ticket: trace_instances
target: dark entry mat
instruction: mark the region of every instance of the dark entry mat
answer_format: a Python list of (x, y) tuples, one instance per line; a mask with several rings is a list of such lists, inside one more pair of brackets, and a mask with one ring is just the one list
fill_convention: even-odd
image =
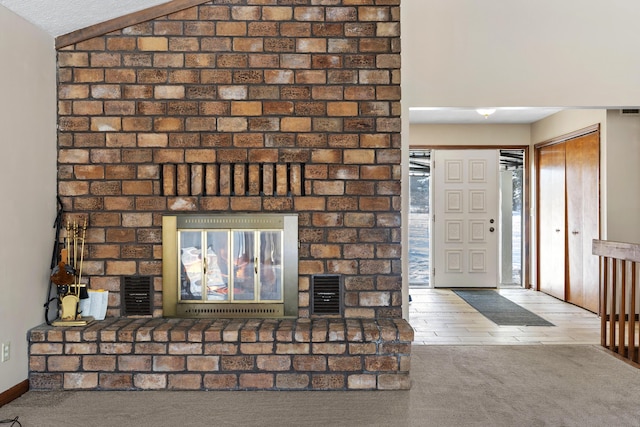
[(555, 326), (555, 325), (508, 299), (502, 296), (498, 292), (491, 290), (462, 290), (454, 289), (453, 292), (486, 317), (498, 325), (529, 326)]

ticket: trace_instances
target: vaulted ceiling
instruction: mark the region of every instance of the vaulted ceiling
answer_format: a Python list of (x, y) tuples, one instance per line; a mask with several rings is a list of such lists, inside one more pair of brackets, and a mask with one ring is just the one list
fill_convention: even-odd
[(21, 16), (26, 20), (41, 28), (46, 32), (55, 37), (88, 27), (95, 24), (160, 4), (170, 2), (166, 0), (137, 0), (133, 1), (123, 0), (0, 0), (1, 5)]

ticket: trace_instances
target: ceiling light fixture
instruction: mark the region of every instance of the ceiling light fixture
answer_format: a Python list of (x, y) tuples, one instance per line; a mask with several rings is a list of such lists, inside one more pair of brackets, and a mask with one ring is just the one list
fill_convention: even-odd
[(496, 111), (496, 109), (477, 109), (476, 111), (486, 119)]

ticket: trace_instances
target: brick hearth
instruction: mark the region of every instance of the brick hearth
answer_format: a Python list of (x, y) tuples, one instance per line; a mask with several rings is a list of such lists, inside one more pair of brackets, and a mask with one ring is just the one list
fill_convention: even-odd
[(179, 390), (394, 390), (411, 388), (409, 375), (413, 329), (402, 319), (385, 320), (365, 319), (220, 319), (214, 320), (109, 318), (83, 327), (49, 327), (45, 325), (32, 329), (29, 333), (30, 388), (37, 390), (156, 390), (160, 389)]

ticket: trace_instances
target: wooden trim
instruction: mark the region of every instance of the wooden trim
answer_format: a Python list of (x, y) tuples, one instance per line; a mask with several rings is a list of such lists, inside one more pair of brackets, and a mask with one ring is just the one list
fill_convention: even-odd
[(116, 18), (88, 27), (59, 36), (55, 40), (55, 48), (60, 49), (68, 46), (77, 43), (118, 30), (163, 16), (178, 12), (188, 8), (209, 2), (211, 0), (174, 0), (120, 17)]
[(29, 380), (25, 380), (20, 383), (7, 390), (4, 392), (0, 393), (0, 407), (11, 402), (16, 399), (29, 390)]
[(536, 144), (534, 145), (535, 149), (560, 143), (573, 139), (587, 135), (591, 133), (598, 132), (600, 131), (600, 125), (599, 123), (581, 129), (564, 134)]

